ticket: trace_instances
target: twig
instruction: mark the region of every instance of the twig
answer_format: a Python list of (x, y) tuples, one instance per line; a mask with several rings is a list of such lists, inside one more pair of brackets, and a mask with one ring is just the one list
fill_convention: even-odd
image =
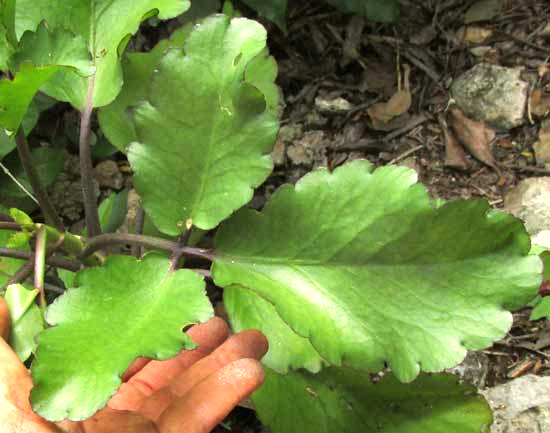
[(192, 228), (192, 223), (190, 219), (186, 223), (186, 231), (179, 236), (177, 244), (177, 248), (173, 251), (170, 262), (170, 266), (169, 271), (172, 272), (176, 271), (179, 267), (180, 261), (184, 253), (183, 250), (186, 246), (191, 234)]
[(19, 231), (22, 229), (19, 223), (4, 221), (0, 221), (0, 230), (6, 230)]
[(32, 200), (37, 204), (39, 205), (39, 203), (35, 196), (11, 173), (7, 167), (0, 162), (0, 167), (5, 174)]
[[(139, 206), (136, 213), (135, 222), (135, 234), (139, 235), (143, 234), (145, 218), (145, 212), (142, 206)], [(137, 245), (133, 245), (131, 248), (131, 254), (138, 258), (140, 258), (142, 254), (142, 250), (141, 246)]]
[(57, 286), (49, 283), (44, 283), (44, 289), (47, 291), (59, 294), (62, 294), (66, 291), (60, 287)]
[(390, 161), (388, 164), (394, 164), (406, 158), (410, 155), (416, 152), (425, 146), (423, 145), (417, 145), (417, 146), (403, 153)]
[[(80, 254), (80, 258), (84, 258), (103, 248), (114, 245), (137, 245), (148, 248), (166, 251), (172, 253), (179, 248), (178, 243), (160, 238), (150, 236), (131, 234), (108, 233), (97, 236), (93, 238), (90, 238), (85, 241), (85, 247)], [(214, 257), (210, 250), (191, 247), (182, 247), (182, 255), (212, 261)]]
[(47, 233), (44, 226), (41, 226), (36, 236), (36, 241), (34, 263), (34, 287), (39, 291), (39, 304), (43, 313), (45, 313), (47, 304), (46, 301), (44, 287), (44, 282), (46, 259)]
[[(81, 269), (81, 263), (77, 261), (67, 259), (58, 257), (51, 257), (46, 259), (46, 263), (49, 265), (69, 270), (75, 272)], [(5, 248), (0, 248), (0, 256), (24, 260), (29, 260), (33, 262), (35, 258), (35, 254), (31, 252), (22, 251), (13, 249)]]
[(60, 231), (64, 231), (64, 226), (55, 209), (45, 189), (41, 183), (35, 168), (29, 146), (22, 128), (20, 127), (16, 135), (16, 141), (18, 153), (23, 167), (26, 173), (28, 178), (47, 223), (55, 227)]
[(81, 113), (80, 124), (79, 146), (81, 178), (85, 215), (87, 229), (88, 235), (92, 237), (101, 234), (101, 230), (93, 180), (92, 150), (91, 147), (91, 118), (93, 110), (93, 97), (95, 78), (93, 74), (89, 79), (86, 103)]

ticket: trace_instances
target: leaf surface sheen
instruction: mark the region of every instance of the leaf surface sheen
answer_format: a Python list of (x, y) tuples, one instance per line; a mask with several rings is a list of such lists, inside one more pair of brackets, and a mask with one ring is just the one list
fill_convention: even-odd
[(368, 432), (389, 433), (488, 433), (492, 418), (489, 406), (471, 385), (459, 385), (456, 377), (448, 374), (422, 375), (411, 384), (402, 384), (389, 373), (377, 383), (372, 383), (368, 375), (344, 368), (332, 367), (316, 375), (305, 372), (292, 372), (287, 375), (278, 374), (270, 370), (266, 371), (266, 380), (260, 389), (252, 396), (259, 418), (275, 433), (313, 432), (318, 433), (363, 433)]
[(196, 346), (182, 330), (187, 325), (208, 320), (214, 313), (204, 290), (204, 283), (202, 277), (190, 270), (179, 270), (169, 274), (169, 260), (157, 254), (149, 254), (141, 262), (130, 256), (110, 256), (104, 266), (83, 270), (77, 275), (76, 288), (71, 288), (48, 308), (46, 321), (53, 326), (39, 335), (37, 353), (31, 369), (34, 385), (30, 398), (34, 410), (42, 416), (52, 421), (58, 421), (63, 419), (84, 420), (104, 406), (121, 384), (121, 375), (138, 356), (156, 359), (164, 359), (174, 356), (183, 348), (190, 349)]
[[(119, 59), (126, 46), (130, 36), (136, 33), (142, 20), (156, 13), (160, 19), (172, 18), (182, 13), (189, 8), (190, 2), (186, 0), (135, 0), (131, 2), (124, 0), (16, 0), (16, 32), (19, 38), (27, 30), (34, 30), (41, 21), (45, 20), (51, 28), (65, 28), (84, 38), (94, 61), (96, 72), (93, 105), (96, 107), (108, 104), (116, 97), (122, 85), (122, 73)], [(60, 73), (45, 89), (49, 94), (57, 99), (69, 102), (79, 110), (84, 106), (87, 93), (88, 80), (68, 73)]]
[(215, 259), (212, 271), (215, 283), (223, 287), (238, 284), (251, 289), (273, 304), (281, 317), (297, 334), (309, 338), (320, 355), (330, 363), (370, 371), (379, 371), (386, 361), (401, 381), (412, 381), (421, 371), (435, 372), (459, 363), (464, 357), (467, 349), (481, 349), (502, 337), (512, 324), (512, 316), (506, 309), (518, 308), (534, 297), (541, 279), (541, 263), (537, 257), (526, 257), (529, 250), (529, 238), (519, 220), (505, 214), (492, 212), (485, 201), (463, 201), (449, 202), (437, 207), (430, 202), (424, 187), (416, 183), (416, 172), (403, 167), (385, 166), (371, 173), (372, 167), (367, 161), (355, 161), (333, 171), (317, 170), (307, 175), (294, 186), (281, 187), (266, 205), (262, 213), (244, 209), (222, 225), (216, 236)]
[(247, 82), (245, 76), (247, 68), (254, 58), (264, 52), (267, 31), (257, 22), (240, 18), (232, 19), (219, 15), (208, 18), (195, 27), (185, 43), (184, 54), (179, 50), (170, 50), (163, 59), (153, 79), (148, 102), (138, 107), (135, 117), (139, 141), (129, 146), (128, 157), (135, 172), (134, 181), (146, 211), (160, 231), (170, 235), (177, 235), (185, 230), (185, 223), (190, 219), (197, 228), (211, 229), (252, 198), (252, 188), (262, 183), (272, 170), (272, 163), (269, 153), (275, 140), (278, 127), (276, 118), (266, 107), (266, 98), (258, 88), (265, 88), (266, 83)]

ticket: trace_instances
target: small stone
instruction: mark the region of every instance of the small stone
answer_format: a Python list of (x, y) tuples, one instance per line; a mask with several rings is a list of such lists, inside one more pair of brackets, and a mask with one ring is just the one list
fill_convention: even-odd
[(275, 143), (273, 150), (271, 154), (272, 159), (275, 166), (280, 166), (284, 165), (285, 159), (285, 152), (286, 146), (284, 140), (278, 138)]
[(493, 411), (494, 423), (491, 428), (491, 433), (550, 433), (550, 377), (541, 377), (534, 375), (527, 375), (506, 383), (480, 392), (488, 401)]
[(550, 229), (550, 177), (536, 177), (526, 179), (520, 182), (517, 187), (508, 192), (504, 198), (504, 210), (523, 220), (527, 229), (530, 234), (535, 234), (541, 231)]
[(306, 132), (301, 139), (297, 140), (287, 148), (287, 156), (294, 165), (298, 165), (311, 167), (326, 166), (327, 161), (326, 154), (326, 148), (327, 144), (324, 132), (319, 130), (315, 130)]
[(334, 114), (339, 114), (346, 113), (353, 109), (353, 105), (345, 99), (341, 97), (330, 99), (325, 99), (321, 96), (315, 97), (315, 106), (321, 113)]
[(469, 117), (486, 122), (499, 129), (507, 130), (522, 125), (525, 121), (524, 115), (525, 111), (529, 84), (520, 77), (523, 68), (508, 68), (486, 63), (480, 63), (453, 81), (451, 88), (452, 96), (456, 103)]
[(117, 190), (121, 189), (123, 185), (124, 181), (123, 175), (122, 175), (116, 162), (111, 160), (107, 160), (97, 164), (94, 170), (95, 177), (101, 187), (105, 187), (110, 188)]
[(538, 245), (546, 248), (550, 248), (550, 230), (543, 230), (538, 233), (532, 237), (531, 241), (533, 245)]

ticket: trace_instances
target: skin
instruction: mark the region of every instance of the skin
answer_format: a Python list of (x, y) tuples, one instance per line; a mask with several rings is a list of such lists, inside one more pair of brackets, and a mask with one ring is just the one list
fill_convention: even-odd
[(175, 357), (165, 361), (136, 360), (123, 376), (123, 384), (105, 408), (84, 422), (65, 422), (54, 424), (47, 422), (32, 411), (28, 399), (32, 384), (29, 372), (19, 360), (6, 342), (9, 336), (10, 318), (4, 299), (0, 298), (0, 422), (2, 433), (119, 433), (208, 433), (227, 416), (236, 405), (259, 387), (265, 378), (259, 361), (268, 350), (267, 339), (259, 331), (251, 330), (230, 336), (227, 324), (221, 318), (214, 318), (204, 324), (194, 326), (188, 333), (200, 347), (191, 351), (183, 351)]

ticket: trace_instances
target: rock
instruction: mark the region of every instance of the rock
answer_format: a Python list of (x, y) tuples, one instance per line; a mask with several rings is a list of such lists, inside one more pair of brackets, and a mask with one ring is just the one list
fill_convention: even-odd
[(543, 230), (550, 230), (550, 177), (537, 177), (526, 179), (520, 182), (517, 187), (508, 192), (504, 198), (504, 210), (523, 220), (530, 234), (536, 234)]
[(457, 366), (446, 370), (448, 372), (457, 375), (462, 380), (479, 388), (485, 388), (486, 378), (489, 371), (489, 357), (485, 354), (483, 352), (469, 351), (465, 359)]
[(287, 155), (292, 163), (295, 165), (319, 167), (319, 166), (327, 166), (326, 147), (328, 144), (325, 139), (325, 135), (323, 131), (317, 130), (306, 132), (302, 137), (287, 148)]
[(535, 153), (537, 164), (543, 166), (550, 163), (550, 120), (545, 120), (547, 121), (543, 121), (539, 134), (538, 140), (533, 146)]
[(491, 433), (550, 433), (550, 377), (541, 377), (533, 375), (526, 375), (510, 382), (496, 387), (481, 391), (482, 395), (487, 399), (492, 408), (494, 415), (494, 423), (491, 429)]
[(97, 181), (100, 187), (104, 187), (111, 188), (117, 190), (121, 189), (124, 183), (124, 179), (122, 174), (116, 162), (111, 160), (107, 160), (97, 164), (94, 170), (94, 174)]
[(464, 22), (468, 24), (468, 23), (491, 20), (493, 18), (497, 16), (501, 13), (503, 5), (501, 0), (478, 0), (465, 12)]
[(485, 63), (480, 63), (453, 81), (451, 88), (452, 97), (460, 108), (470, 117), (487, 122), (497, 128), (506, 130), (521, 125), (525, 122), (524, 116), (526, 105), (529, 84), (521, 79), (520, 74), (523, 68), (508, 68)]
[(533, 245), (538, 245), (546, 248), (550, 248), (550, 230), (543, 230), (533, 236), (531, 240)]
[(350, 111), (354, 107), (351, 103), (345, 99), (341, 97), (330, 99), (326, 99), (320, 96), (315, 98), (315, 106), (321, 113), (334, 114), (344, 114)]

